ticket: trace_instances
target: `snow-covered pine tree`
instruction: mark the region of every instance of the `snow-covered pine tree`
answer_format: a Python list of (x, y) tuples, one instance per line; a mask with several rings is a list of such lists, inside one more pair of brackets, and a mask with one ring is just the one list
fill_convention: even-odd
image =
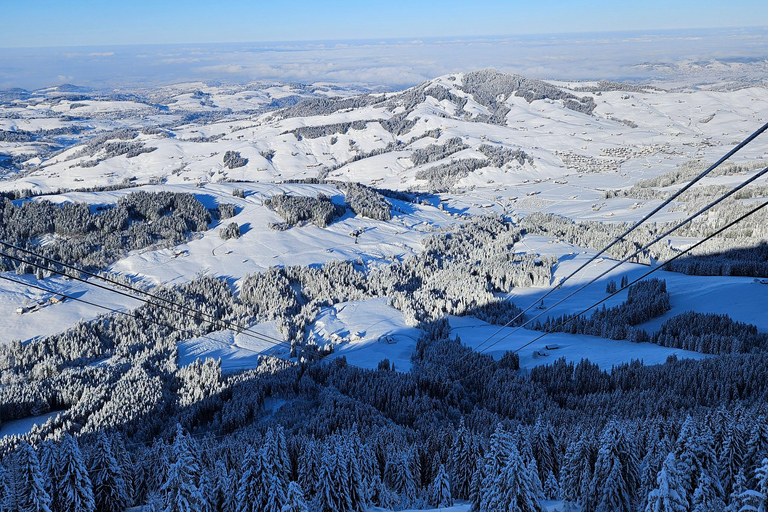
[(316, 492), (316, 486), (319, 481), (320, 475), (320, 458), (317, 443), (311, 439), (306, 441), (299, 457), (298, 466), (299, 479), (298, 480), (307, 497), (311, 500), (314, 496)]
[(756, 482), (756, 490), (759, 495), (759, 500), (757, 506), (758, 512), (768, 512), (768, 458), (764, 458), (762, 461), (760, 466), (755, 470)]
[(126, 488), (122, 475), (122, 471), (112, 452), (112, 446), (104, 431), (96, 433), (96, 440), (90, 452), (89, 474), (92, 484), (94, 497), (97, 511), (102, 512), (122, 512), (127, 507), (128, 499)]
[(717, 495), (713, 481), (709, 474), (705, 472), (699, 479), (698, 485), (694, 492), (691, 504), (691, 512), (721, 512), (724, 508), (724, 504), (721, 498)]
[(488, 512), (492, 510), (489, 506), (490, 502), (490, 496), (487, 491), (493, 488), (494, 483), (506, 467), (509, 455), (513, 448), (517, 451), (511, 435), (505, 430), (501, 424), (497, 424), (496, 428), (490, 439), (488, 450), (483, 460), (484, 467), (482, 471), (483, 477), (480, 487), (480, 494), (479, 511)]
[(291, 478), (291, 462), (285, 435), (284, 429), (282, 425), (278, 425), (274, 431), (275, 451), (275, 470), (278, 477), (280, 478), (284, 485), (284, 489), (287, 493), (287, 487)]
[(760, 463), (762, 459), (768, 457), (768, 416), (760, 415), (754, 423), (747, 444), (747, 453), (744, 464), (748, 467), (753, 467)]
[(532, 483), (533, 474), (524, 464), (523, 459), (514, 444), (509, 453), (506, 466), (498, 476), (490, 492), (491, 496), (488, 501), (488, 510), (501, 510), (519, 512), (543, 512), (544, 510), (540, 502), (541, 497), (535, 493)]
[(679, 478), (677, 469), (678, 463), (673, 453), (670, 453), (665, 460), (657, 477), (657, 487), (650, 492), (648, 496), (645, 512), (685, 512), (689, 509), (682, 483)]
[(264, 460), (264, 450), (256, 450), (253, 446), (249, 446), (242, 464), (243, 471), (239, 481), (237, 492), (237, 512), (261, 512), (266, 506), (269, 486), (272, 481), (271, 464)]
[(720, 472), (719, 477), (723, 487), (723, 495), (728, 496), (731, 492), (735, 477), (739, 470), (743, 466), (747, 451), (747, 435), (743, 428), (743, 418), (734, 419), (732, 418), (726, 423), (721, 442), (719, 443), (718, 458), (718, 465)]
[(286, 502), (286, 496), (284, 488), (284, 484), (279, 476), (273, 473), (271, 476), (267, 493), (267, 498), (266, 505), (262, 510), (262, 512), (281, 512), (282, 509)]
[(57, 457), (59, 447), (52, 441), (45, 441), (40, 443), (36, 450), (38, 457), (41, 472), (46, 491), (51, 499), (51, 508), (55, 510), (57, 508), (56, 489), (54, 484), (56, 469), (58, 465)]
[(593, 478), (594, 466), (597, 455), (593, 439), (593, 434), (590, 430), (584, 431), (578, 429), (574, 434), (575, 438), (567, 447), (561, 470), (560, 484), (563, 498), (568, 501), (583, 504), (588, 495)]
[(134, 470), (135, 464), (125, 446), (124, 440), (121, 434), (118, 432), (110, 436), (115, 459), (121, 469), (129, 505), (132, 503), (135, 496), (134, 481)]
[[(617, 456), (610, 459), (610, 469), (607, 474), (602, 486), (598, 491), (598, 498), (596, 512), (629, 512), (631, 509), (631, 498), (624, 480), (623, 470), (620, 459)], [(596, 475), (603, 473), (596, 470)]]
[(451, 488), (455, 499), (467, 500), (469, 497), (472, 478), (475, 468), (475, 462), (476, 455), (473, 449), (473, 441), (471, 433), (466, 427), (462, 419), (453, 444), (451, 452), (450, 467), (452, 475), (452, 481)]
[(702, 463), (697, 455), (701, 450), (697, 426), (693, 418), (689, 415), (684, 422), (677, 440), (675, 450), (675, 457), (677, 461), (677, 473), (680, 478), (680, 482), (683, 491), (682, 496), (686, 502), (690, 502), (702, 470)]
[(9, 482), (8, 473), (2, 463), (0, 461), (0, 512), (10, 512), (15, 505), (11, 499), (11, 488)]
[(611, 421), (606, 426), (600, 439), (600, 446), (595, 464), (593, 477), (588, 498), (585, 509), (589, 511), (594, 510), (601, 512), (613, 511), (618, 512), (630, 512), (634, 507), (633, 497), (638, 485), (639, 480), (637, 456), (634, 444), (628, 437), (628, 435), (617, 422)]
[(55, 508), (56, 512), (93, 512), (96, 506), (91, 482), (85, 462), (76, 440), (67, 434), (59, 445), (56, 468), (55, 468), (53, 485), (56, 497)]
[(239, 507), (238, 503), (239, 489), (238, 485), (239, 481), (237, 470), (233, 468), (228, 472), (226, 489), (228, 489), (222, 505), (221, 512), (237, 512)]
[(559, 470), (557, 466), (558, 460), (558, 449), (557, 444), (549, 424), (543, 421), (540, 417), (536, 422), (533, 429), (531, 437), (531, 448), (539, 470), (539, 477), (542, 482), (545, 482), (550, 472), (556, 476)]
[(16, 490), (16, 501), (19, 512), (51, 512), (50, 505), (51, 502), (50, 497), (46, 491), (42, 473), (40, 467), (39, 461), (34, 449), (24, 441), (19, 447), (16, 456), (17, 481)]
[(203, 494), (200, 489), (201, 468), (192, 449), (190, 440), (180, 425), (177, 424), (176, 433), (173, 446), (172, 455), (173, 459), (169, 471), (168, 478), (161, 488), (161, 494), (164, 506), (164, 512), (191, 512), (204, 511), (207, 507)]
[(551, 470), (548, 474), (544, 483), (544, 489), (543, 489), (545, 498), (549, 500), (559, 500), (561, 495), (559, 483), (557, 479)]
[(280, 512), (308, 512), (307, 505), (301, 487), (298, 482), (290, 482), (288, 488), (288, 492), (285, 503)]
[(745, 492), (747, 491), (747, 481), (743, 469), (740, 469), (735, 478), (732, 491), (728, 499), (728, 503), (725, 508), (725, 512), (740, 512), (745, 504), (743, 497)]
[(470, 509), (472, 512), (476, 512), (480, 511), (485, 490), (483, 483), (485, 476), (484, 470), (485, 466), (483, 457), (476, 460), (476, 467), (471, 481), (469, 502), (471, 506)]
[(450, 481), (446, 471), (444, 465), (440, 463), (437, 473), (434, 478), (429, 490), (429, 502), (431, 506), (438, 508), (443, 508), (453, 506), (453, 500), (450, 489)]
[(352, 509), (355, 512), (364, 512), (367, 508), (367, 501), (365, 489), (363, 487), (363, 478), (352, 446), (348, 439), (344, 439), (340, 447), (343, 464), (347, 478), (342, 484), (346, 488), (349, 495)]
[(339, 454), (336, 447), (326, 446), (321, 459), (320, 466), (320, 477), (317, 487), (317, 494), (315, 498), (315, 509), (319, 512), (349, 512), (353, 509), (350, 497), (347, 491), (343, 486), (343, 482), (348, 481), (348, 475), (346, 475), (346, 467), (339, 463)]

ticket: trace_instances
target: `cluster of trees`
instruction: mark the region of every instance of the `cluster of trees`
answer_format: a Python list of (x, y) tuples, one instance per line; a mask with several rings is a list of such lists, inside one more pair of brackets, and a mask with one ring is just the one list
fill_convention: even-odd
[(506, 322), (516, 316), (519, 311), (512, 305), (499, 300), (494, 294), (508, 292), (515, 287), (536, 286), (549, 283), (555, 258), (537, 258), (531, 255), (515, 254), (512, 248), (521, 237), (521, 231), (498, 217), (478, 217), (450, 232), (431, 235), (423, 240), (425, 250), (418, 255), (382, 268), (371, 269), (353, 262), (332, 262), (319, 267), (290, 267), (246, 276), (241, 285), (240, 301), (252, 306), (262, 320), (278, 320), (278, 325), (285, 338), (299, 345), (304, 343), (305, 330), (314, 320), (321, 308), (340, 302), (386, 296), (393, 306), (402, 311), (407, 321), (415, 325), (442, 317), (447, 314), (458, 315), (472, 314), (485, 319)]
[[(267, 358), (256, 369), (223, 376), (213, 361), (178, 369), (175, 350), (121, 352), (120, 362), (101, 368), (109, 377), (78, 375), (87, 388), (61, 417), (83, 410), (81, 402), (105, 404), (119, 399), (119, 408), (132, 410), (137, 406), (127, 398), (158, 380), (162, 393), (149, 411), (111, 421), (106, 414), (86, 426), (77, 420), (52, 422), (25, 437), (4, 438), (0, 444), (0, 488), (6, 509), (23, 509), (32, 500), (55, 512), (77, 502), (82, 510), (120, 510), (142, 504), (153, 510), (261, 510), (362, 511), (371, 505), (395, 509), (449, 506), (453, 500), (468, 500), (476, 511), (511, 510), (541, 511), (543, 499), (563, 499), (588, 511), (658, 510), (659, 502), (676, 504), (675, 510), (737, 510), (768, 505), (768, 413), (761, 399), (768, 384), (757, 376), (768, 369), (766, 354), (723, 356), (700, 361), (675, 361), (648, 367), (637, 361), (604, 371), (587, 361), (566, 363), (563, 359), (521, 375), (516, 355), (509, 354), (498, 361), (470, 351), (452, 337), (444, 319), (423, 325), (410, 373), (354, 368), (340, 359), (330, 362), (286, 363)], [(125, 379), (139, 367), (146, 373), (133, 389), (90, 398), (91, 391)], [(146, 345), (156, 342), (166, 350), (174, 345), (154, 338), (164, 333), (152, 331)], [(287, 405), (268, 413), (267, 398), (285, 401)]]
[(241, 157), (240, 153), (236, 151), (226, 151), (223, 157), (223, 162), (226, 167), (230, 169), (233, 169), (245, 166), (249, 159)]
[[(143, 248), (159, 242), (175, 245), (185, 241), (191, 232), (206, 231), (211, 220), (211, 214), (192, 194), (138, 191), (121, 197), (113, 207), (92, 213), (89, 205), (85, 203), (66, 203), (59, 205), (46, 200), (38, 201), (24, 201), (18, 206), (8, 199), (4, 200), (0, 214), (0, 239), (36, 252), (50, 258), (90, 269), (104, 268), (128, 251)], [(0, 265), (4, 270), (15, 270), (19, 273), (40, 273), (34, 267), (8, 258), (2, 258)], [(9, 249), (11, 255), (31, 259), (26, 254)], [(40, 244), (39, 239), (50, 236), (50, 243)]]
[(731, 276), (768, 277), (768, 244), (762, 241), (752, 247), (732, 247), (737, 244), (731, 240), (713, 240), (704, 245), (706, 252), (702, 254), (690, 254), (673, 261), (667, 266), (668, 270), (693, 275), (720, 276)]
[[(725, 314), (686, 312), (665, 320), (658, 331), (651, 335), (636, 326), (670, 310), (670, 302), (665, 281), (656, 278), (639, 282), (629, 287), (627, 300), (616, 307), (595, 310), (590, 317), (575, 317), (568, 315), (552, 318), (548, 317), (544, 323), (536, 322), (534, 328), (550, 332), (568, 332), (574, 334), (585, 334), (614, 339), (625, 339), (635, 342), (650, 342), (663, 346), (694, 351), (699, 353), (725, 355), (730, 354), (768, 352), (768, 334), (759, 333), (755, 325), (735, 321)], [(605, 292), (613, 294), (616, 290), (616, 281), (610, 281)], [(626, 286), (626, 276), (623, 276), (621, 286)]]
[(84, 157), (93, 157), (100, 151), (104, 150), (106, 145), (112, 141), (129, 141), (135, 139), (140, 134), (135, 130), (126, 128), (111, 131), (95, 136), (82, 145), (79, 151), (72, 154), (68, 159), (72, 159)]
[(33, 141), (35, 137), (33, 133), (22, 130), (0, 130), (0, 142), (29, 142)]
[[(153, 291), (196, 312), (192, 317), (155, 305), (145, 305), (128, 315), (108, 315), (41, 339), (0, 345), (0, 419), (9, 420), (53, 411), (61, 411), (30, 433), (0, 439), (0, 509), (72, 510), (121, 510), (139, 504), (154, 510), (192, 510), (361, 511), (370, 506), (401, 509), (449, 506), (453, 500), (469, 500), (474, 510), (542, 510), (542, 499), (565, 499), (589, 512), (655, 510), (670, 502), (680, 511), (760, 509), (768, 504), (768, 411), (766, 405), (768, 358), (762, 337), (741, 354), (728, 353), (698, 361), (669, 359), (665, 365), (647, 366), (637, 361), (604, 370), (586, 360), (576, 363), (563, 360), (520, 373), (518, 356), (510, 352), (498, 360), (469, 350), (451, 335), (445, 314), (475, 314), (501, 323), (520, 311), (495, 296), (515, 287), (549, 283), (554, 260), (514, 254), (514, 245), (524, 234), (523, 228), (489, 215), (425, 238), (423, 252), (400, 263), (374, 269), (357, 262), (335, 262), (319, 267), (277, 268), (245, 278), (236, 298), (225, 280), (204, 277), (177, 288)], [(317, 361), (304, 339), (305, 328), (320, 308), (337, 302), (385, 296), (422, 330), (408, 373), (395, 372), (389, 363), (371, 371), (350, 366), (343, 360)], [(269, 319), (288, 328), (299, 362), (264, 357), (257, 368), (223, 375), (218, 361), (208, 360), (179, 368), (176, 343), (221, 329), (229, 322), (245, 325)], [(615, 323), (631, 325), (666, 309), (663, 281), (649, 280), (632, 288), (625, 303), (600, 313)], [(685, 340), (688, 324), (694, 333), (716, 332), (742, 340), (760, 337), (753, 328), (718, 318), (683, 318), (661, 331)], [(162, 208), (142, 208), (145, 218), (169, 213)], [(217, 319), (217, 326), (202, 317), (201, 313)]]
[(414, 150), (411, 155), (411, 160), (416, 166), (444, 159), (453, 154), (470, 147), (462, 141), (461, 137), (454, 137), (446, 140), (443, 144), (431, 144), (423, 148)]
[[(490, 166), (501, 167), (510, 162), (516, 162), (522, 165), (526, 162), (533, 165), (533, 158), (521, 150), (487, 145), (482, 145), (477, 149), (489, 159), (468, 158), (456, 160), (417, 171), (415, 176), (416, 180), (428, 180), (427, 188), (433, 193), (446, 192), (460, 180), (479, 169)], [(444, 145), (431, 145), (413, 152), (411, 158), (415, 165), (420, 165), (442, 159), (468, 147), (458, 138), (449, 139)]]
[(241, 234), (239, 225), (235, 221), (227, 225), (219, 230), (219, 236), (224, 240), (235, 239), (239, 238)]
[(107, 142), (103, 144), (101, 148), (103, 152), (96, 158), (89, 160), (80, 161), (79, 167), (94, 167), (104, 160), (124, 155), (128, 158), (132, 158), (146, 153), (150, 153), (156, 150), (156, 147), (148, 147), (142, 142), (117, 141), (113, 142)]
[(484, 144), (477, 149), (489, 159), (489, 164), (494, 167), (502, 167), (508, 163), (512, 162), (516, 162), (521, 165), (528, 164), (533, 165), (534, 161), (533, 157), (527, 154), (523, 151), (519, 149), (511, 150), (513, 149)]
[(345, 204), (354, 214), (377, 220), (390, 220), (392, 216), (392, 204), (387, 198), (408, 202), (414, 202), (414, 196), (403, 192), (374, 188), (355, 182), (348, 182), (318, 178), (309, 178), (298, 180), (286, 180), (286, 183), (316, 184), (331, 185), (344, 193)]
[(305, 138), (314, 139), (331, 135), (343, 134), (347, 134), (350, 129), (357, 130), (365, 130), (367, 126), (367, 121), (357, 120), (359, 121), (345, 122), (332, 124), (313, 126), (302, 126), (282, 133), (281, 135), (288, 134), (294, 134), (299, 141)]
[(574, 334), (585, 334), (614, 339), (627, 339), (634, 342), (641, 342), (650, 341), (648, 334), (644, 331), (633, 327), (654, 318), (660, 316), (671, 309), (670, 303), (665, 281), (654, 278), (638, 282), (629, 287), (626, 301), (616, 307), (597, 309), (589, 317), (583, 316), (564, 315), (553, 318), (548, 317), (545, 322), (536, 324), (537, 329), (549, 332), (568, 332)]
[(392, 204), (377, 190), (355, 182), (324, 181), (323, 182), (331, 184), (340, 190), (344, 192), (346, 203), (355, 214), (377, 220), (386, 221), (391, 219), (392, 215)]
[[(691, 181), (694, 178), (703, 172), (713, 164), (699, 159), (693, 159), (680, 164), (676, 170), (665, 173), (658, 176), (639, 181), (632, 187), (633, 189), (654, 188), (662, 188)], [(727, 163), (722, 164), (710, 172), (706, 177), (714, 177), (732, 175), (754, 171), (766, 167), (764, 162), (755, 161), (741, 164)]]
[(298, 117), (308, 117), (329, 115), (341, 110), (362, 108), (384, 102), (386, 98), (384, 95), (363, 94), (358, 96), (343, 98), (315, 98), (305, 100), (279, 111), (278, 115), (283, 119)]
[(758, 332), (756, 326), (732, 320), (727, 314), (701, 313), (690, 311), (666, 320), (652, 337), (651, 342), (664, 346), (684, 349), (709, 354), (722, 354), (764, 352), (768, 349), (768, 334)]
[(381, 119), (379, 122), (383, 128), (392, 134), (398, 137), (407, 133), (415, 126), (419, 119), (419, 117), (415, 117), (411, 119), (408, 119), (409, 112), (405, 112), (393, 115), (388, 119)]
[(293, 226), (305, 222), (312, 222), (322, 228), (326, 227), (336, 219), (344, 214), (346, 207), (333, 202), (329, 196), (321, 193), (317, 197), (297, 196), (282, 194), (273, 196), (264, 200), (264, 205), (277, 213), (284, 219), (286, 224)]
[[(677, 258), (664, 268), (668, 270), (694, 275), (718, 275), (768, 277), (768, 252), (763, 241), (768, 235), (768, 213), (761, 210), (723, 233), (724, 237), (714, 238), (682, 257)], [(528, 232), (563, 240), (578, 246), (601, 250), (630, 227), (628, 223), (611, 224), (592, 221), (575, 222), (562, 216), (535, 212), (524, 218), (521, 222)], [(674, 235), (701, 239), (710, 235), (725, 224), (755, 207), (734, 197), (726, 200), (706, 214), (674, 231)], [(608, 253), (612, 258), (621, 259), (633, 254), (676, 224), (671, 223), (643, 224), (610, 249)], [(634, 261), (647, 264), (653, 261), (666, 261), (679, 254), (679, 250), (662, 240), (634, 257)], [(716, 198), (707, 191), (711, 187), (701, 187), (701, 195), (691, 198), (685, 204), (686, 211), (692, 214)], [(747, 190), (745, 194), (752, 196), (753, 192)]]
[(565, 107), (575, 111), (591, 115), (592, 111), (596, 108), (596, 104), (591, 96), (578, 97), (557, 87), (536, 79), (531, 79), (518, 75), (504, 74), (492, 69), (486, 69), (468, 73), (463, 76), (461, 89), (470, 94), (479, 103), (487, 107), (492, 113), (490, 117), (479, 116), (478, 121), (506, 125), (506, 118), (509, 108), (503, 103), (513, 94), (523, 98), (530, 103), (534, 101), (543, 99), (562, 100)]
[(426, 180), (429, 191), (433, 193), (447, 192), (451, 188), (460, 180), (466, 177), (471, 173), (477, 170), (488, 166), (488, 160), (472, 158), (457, 160), (420, 170), (416, 172), (415, 177), (418, 180)]

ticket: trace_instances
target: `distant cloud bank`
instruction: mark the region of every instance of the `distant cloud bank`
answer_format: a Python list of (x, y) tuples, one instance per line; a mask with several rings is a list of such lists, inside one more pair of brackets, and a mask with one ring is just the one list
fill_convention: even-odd
[(0, 90), (16, 87), (34, 89), (59, 84), (64, 79), (77, 85), (100, 88), (148, 86), (189, 81), (247, 82), (257, 80), (354, 83), (392, 89), (406, 87), (443, 74), (489, 67), (543, 79), (582, 80), (678, 81), (682, 83), (698, 83), (728, 79), (762, 79), (768, 68), (768, 29), (745, 28), (649, 32), (510, 37), (366, 41), (327, 41), (319, 42), (99, 47), (0, 49)]

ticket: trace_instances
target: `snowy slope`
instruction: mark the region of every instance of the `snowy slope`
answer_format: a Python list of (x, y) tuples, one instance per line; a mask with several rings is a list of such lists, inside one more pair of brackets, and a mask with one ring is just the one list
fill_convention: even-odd
[[(316, 265), (335, 260), (362, 260), (384, 265), (421, 252), (423, 236), (461, 222), (466, 214), (499, 213), (513, 220), (540, 210), (579, 220), (632, 223), (660, 203), (660, 199), (605, 198), (606, 190), (627, 189), (640, 180), (660, 175), (693, 158), (714, 160), (765, 121), (768, 90), (756, 86), (721, 90), (675, 89), (597, 90), (597, 83), (550, 82), (562, 92), (595, 102), (591, 114), (570, 109), (563, 99), (537, 99), (530, 102), (515, 94), (497, 97), (504, 118), (495, 124), (483, 120), (494, 113), (493, 104), (464, 88), (467, 73), (442, 76), (406, 91), (371, 95), (365, 104), (296, 116), (277, 109), (307, 98), (351, 98), (361, 90), (327, 84), (306, 86), (261, 82), (245, 85), (183, 84), (109, 94), (48, 88), (6, 101), (0, 131), (18, 134), (0, 139), (1, 191), (32, 190), (46, 195), (31, 199), (108, 206), (134, 190), (190, 192), (209, 209), (226, 202), (236, 206), (236, 214), (172, 249), (149, 248), (130, 253), (107, 269), (148, 285), (185, 283), (202, 274), (226, 278), (236, 292), (243, 276), (275, 266)], [(392, 199), (393, 219), (379, 222), (349, 213), (324, 229), (311, 224), (276, 232), (268, 226), (283, 219), (263, 205), (264, 199), (282, 193), (315, 197), (319, 192), (343, 202), (343, 192), (332, 185), (286, 182), (319, 176), (397, 190), (426, 191), (429, 183), (416, 177), (421, 171), (465, 159), (485, 159), (484, 145), (525, 152), (533, 160), (481, 167), (456, 181), (448, 190), (413, 204)], [(345, 356), (353, 364), (374, 368), (385, 356), (406, 371), (418, 331), (406, 325), (400, 313), (381, 299), (337, 305), (322, 312), (308, 334), (326, 340), (336, 333), (341, 338), (332, 357)], [(748, 278), (727, 277), (709, 278), (660, 272), (670, 291), (672, 311), (640, 327), (653, 332), (664, 319), (688, 310), (724, 313), (768, 331), (761, 307), (768, 289)], [(62, 330), (99, 313), (96, 309), (70, 301), (18, 316), (14, 310), (41, 295), (28, 287), (4, 283), (0, 292), (0, 309), (8, 326), (0, 341), (25, 340)], [(225, 371), (252, 366), (258, 354), (275, 350), (227, 331), (181, 344), (182, 365), (202, 357), (221, 357)], [(563, 347), (559, 353), (574, 360), (592, 352), (604, 354), (598, 364), (606, 366), (639, 357), (648, 362), (662, 362), (673, 351), (586, 337), (553, 335)], [(513, 250), (558, 257), (553, 285), (595, 252), (547, 238), (528, 235)], [(547, 314), (574, 313), (605, 296), (606, 280), (639, 276), (647, 267), (628, 263)], [(139, 304), (78, 283), (49, 278), (41, 285), (123, 310)], [(468, 345), (479, 343), (492, 327), (468, 318), (451, 320), (456, 332)], [(546, 299), (548, 307), (614, 263), (604, 258)], [(466, 148), (443, 158), (416, 165), (411, 156), (458, 137)], [(521, 307), (536, 303), (547, 288), (515, 288), (508, 297)], [(135, 156), (111, 155), (106, 148), (119, 141), (156, 149)], [(765, 143), (755, 143), (738, 156), (737, 162), (763, 160), (768, 154)], [(520, 331), (493, 349), (514, 349), (536, 333)], [(221, 240), (218, 229), (235, 221), (243, 234), (239, 239)], [(656, 221), (680, 219), (684, 214), (678, 204), (657, 214)], [(229, 150), (248, 160), (242, 167), (228, 168), (223, 160)], [(702, 184), (736, 184), (744, 175), (703, 179)], [(521, 354), (524, 367), (544, 363), (548, 358), (532, 359), (533, 345)], [(79, 188), (121, 185), (122, 190), (83, 192)], [(253, 326), (277, 337), (274, 324)], [(379, 343), (380, 336), (392, 334), (398, 343)], [(621, 293), (605, 303), (609, 307), (625, 300)], [(442, 99), (424, 92), (441, 88)], [(356, 244), (350, 232), (363, 231)], [(234, 188), (244, 191), (244, 198), (233, 196)], [(675, 245), (684, 246), (687, 239), (674, 239)], [(401, 132), (387, 123), (402, 123)]]

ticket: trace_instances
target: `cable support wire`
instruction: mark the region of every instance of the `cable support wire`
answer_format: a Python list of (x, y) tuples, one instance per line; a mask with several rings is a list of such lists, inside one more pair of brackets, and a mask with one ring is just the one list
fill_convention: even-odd
[[(743, 148), (768, 129), (768, 123), (766, 123), (741, 142), (725, 155), (668, 198), (606, 246), (595, 254), (587, 261), (560, 281), (559, 286), (561, 286), (568, 281), (633, 231), (689, 189), (695, 184)], [(505, 328), (512, 324), (530, 310), (534, 308), (539, 301), (545, 299), (559, 287), (554, 287), (548, 291), (541, 297), (527, 307), (506, 323), (484, 341), (483, 344), (490, 340), (498, 334)]]
[[(291, 345), (283, 340), (278, 339), (252, 331), (232, 329), (232, 323), (225, 320), (217, 319), (211, 315), (202, 313), (182, 304), (124, 285), (119, 285), (161, 300), (167, 304), (155, 302), (148, 299), (135, 296), (131, 294), (89, 281), (80, 277), (70, 275), (65, 272), (58, 270), (21, 258), (0, 251), (0, 257), (4, 257), (59, 275), (64, 276), (82, 283), (141, 302), (192, 318), (199, 321), (204, 321), (215, 327), (231, 329), (241, 334), (248, 336), (254, 339), (290, 349)], [(166, 304), (179, 306), (182, 310), (176, 309)], [(4, 242), (0, 242), (3, 245), (11, 245)], [(43, 257), (45, 260), (57, 261)]]
[[(593, 278), (585, 284), (550, 306), (535, 316), (527, 320), (517, 327), (511, 332), (500, 338), (497, 342), (502, 340), (534, 321), (546, 314), (556, 307), (583, 290), (621, 265), (627, 262), (646, 251), (652, 246), (662, 240), (681, 227), (689, 223), (696, 218), (748, 185), (752, 183), (764, 175), (768, 173), (768, 166), (747, 180), (676, 225), (659, 235), (653, 240), (633, 253), (619, 261), (609, 268)], [(500, 331), (498, 331), (482, 342), (475, 350), (479, 349), (483, 345), (495, 336)], [(555, 287), (549, 292), (562, 287), (562, 282)]]
[[(170, 324), (153, 319), (148, 317), (144, 317), (131, 312), (123, 311), (89, 301), (60, 292), (57, 292), (41, 286), (28, 283), (24, 281), (13, 279), (0, 274), (0, 279), (60, 296), (69, 300), (82, 303), (90, 306), (108, 311), (112, 313), (131, 317), (137, 320), (147, 322), (179, 332), (194, 334), (192, 330), (186, 330), (180, 329)], [(207, 335), (196, 336), (198, 337), (208, 339), (217, 343), (221, 342)], [(237, 347), (260, 355), (261, 353), (244, 347)]]
[[(221, 319), (217, 319), (212, 315), (199, 312), (185, 305), (176, 303), (163, 297), (109, 278), (59, 261), (39, 254), (27, 249), (0, 240), (0, 245), (26, 253), (30, 255), (61, 266), (79, 273), (111, 284), (151, 298), (157, 300), (180, 307), (185, 310), (222, 323), (228, 328), (239, 333), (248, 335), (249, 332), (263, 341), (270, 339), (278, 343), (284, 343), (284, 341), (259, 333), (230, 321)], [(58, 272), (57, 273), (75, 279), (77, 278), (67, 273), (62, 274)], [(108, 288), (94, 284), (92, 285), (109, 290)], [(133, 297), (137, 300), (142, 300), (144, 299)], [(123, 293), (115, 290), (116, 293)]]
[[(668, 260), (649, 270), (639, 277), (613, 292), (604, 298), (592, 304), (586, 308), (562, 321), (550, 331), (545, 332), (511, 352), (516, 353), (547, 336), (555, 332), (580, 316), (630, 287), (645, 278), (663, 268), (673, 261), (681, 257), (745, 219), (754, 214), (768, 205), (768, 200), (748, 212), (709, 235), (700, 241), (677, 254)], [(469, 349), (470, 353), (474, 352), (480, 355), (511, 334), (510, 333), (482, 350), (477, 351)], [(482, 372), (486, 368), (481, 368), (458, 379), (457, 382), (464, 381), (469, 378)], [(457, 361), (458, 363), (466, 358), (462, 358)]]

